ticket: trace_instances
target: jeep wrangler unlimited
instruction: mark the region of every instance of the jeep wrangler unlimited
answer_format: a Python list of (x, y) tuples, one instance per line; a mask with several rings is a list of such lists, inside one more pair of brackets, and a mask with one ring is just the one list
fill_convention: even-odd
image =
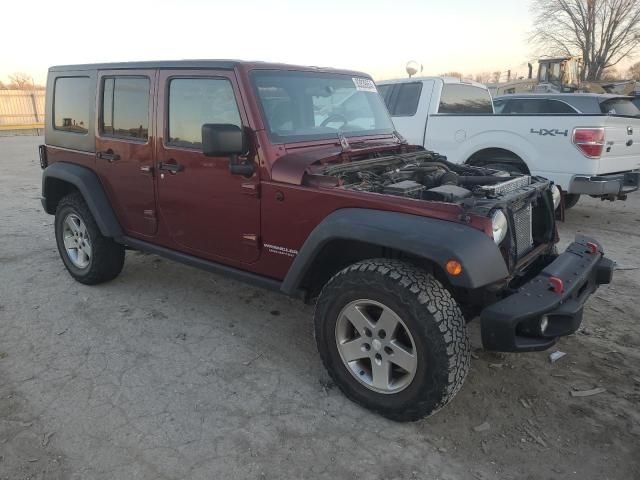
[(126, 248), (146, 251), (316, 302), (315, 335), (320, 356), (333, 380), (350, 399), (395, 420), (416, 420), (445, 406), (461, 387), (469, 368), (470, 350), (465, 321), (480, 315), (483, 346), (488, 350), (511, 352), (544, 350), (579, 327), (585, 302), (598, 286), (611, 281), (613, 266), (597, 241), (580, 236), (559, 256), (555, 248), (557, 235), (553, 208), (559, 203), (559, 190), (545, 179), (484, 168), (452, 164), (438, 154), (409, 144), (397, 133), (371, 78), (359, 72), (236, 61), (176, 61), (51, 67), (48, 77), (45, 140), (39, 151), (43, 172), (42, 203), (46, 212), (55, 216), (55, 237), (64, 266), (77, 281), (90, 285), (112, 280), (122, 271)]

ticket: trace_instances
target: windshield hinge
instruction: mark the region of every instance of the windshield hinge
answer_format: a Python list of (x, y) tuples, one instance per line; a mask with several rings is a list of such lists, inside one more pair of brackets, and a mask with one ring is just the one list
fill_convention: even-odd
[(351, 147), (348, 141), (344, 135), (339, 131), (337, 134), (339, 139), (342, 151), (342, 153), (346, 153), (350, 151), (351, 151)]
[(408, 141), (396, 130), (394, 130), (393, 135), (398, 142), (404, 145), (408, 145)]

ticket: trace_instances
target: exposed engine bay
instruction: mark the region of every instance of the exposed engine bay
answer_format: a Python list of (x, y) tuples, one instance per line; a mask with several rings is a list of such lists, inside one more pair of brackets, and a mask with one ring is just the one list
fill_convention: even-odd
[(337, 178), (341, 188), (357, 191), (378, 193), (427, 200), (456, 203), (471, 197), (490, 198), (505, 190), (511, 191), (530, 184), (530, 177), (523, 175), (512, 177), (509, 173), (481, 167), (453, 164), (440, 155), (429, 151), (419, 151), (410, 153), (394, 154), (326, 166), (319, 171), (323, 174)]

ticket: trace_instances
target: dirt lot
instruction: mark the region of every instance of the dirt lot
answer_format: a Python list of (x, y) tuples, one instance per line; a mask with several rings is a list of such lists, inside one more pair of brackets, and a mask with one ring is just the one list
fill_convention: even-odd
[[(140, 253), (128, 252), (124, 271), (116, 281), (94, 288), (75, 283), (64, 270), (55, 246), (52, 218), (42, 211), (39, 201), (41, 172), (37, 160), (38, 137), (0, 137), (0, 479), (308, 479), (312, 478), (413, 479), (640, 479), (640, 308), (637, 301), (640, 273), (640, 194), (625, 203), (603, 203), (589, 198), (580, 202), (560, 228), (564, 246), (577, 231), (596, 235), (619, 266), (613, 285), (600, 289), (587, 307), (582, 330), (557, 345), (567, 356), (551, 365), (547, 353), (496, 355), (479, 350), (477, 324), (469, 326), (475, 349), (471, 372), (462, 391), (450, 406), (432, 418), (411, 424), (392, 423), (351, 403), (331, 384), (317, 356), (312, 334), (312, 308), (280, 295)], [(570, 391), (603, 387), (607, 391), (590, 397), (572, 397)]]

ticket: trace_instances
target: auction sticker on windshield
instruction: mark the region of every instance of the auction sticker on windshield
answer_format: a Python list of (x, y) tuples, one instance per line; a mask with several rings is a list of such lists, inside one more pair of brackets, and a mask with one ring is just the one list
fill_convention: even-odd
[(361, 91), (377, 93), (377, 91), (374, 83), (372, 80), (365, 78), (353, 77), (352, 79), (355, 85), (357, 91)]

